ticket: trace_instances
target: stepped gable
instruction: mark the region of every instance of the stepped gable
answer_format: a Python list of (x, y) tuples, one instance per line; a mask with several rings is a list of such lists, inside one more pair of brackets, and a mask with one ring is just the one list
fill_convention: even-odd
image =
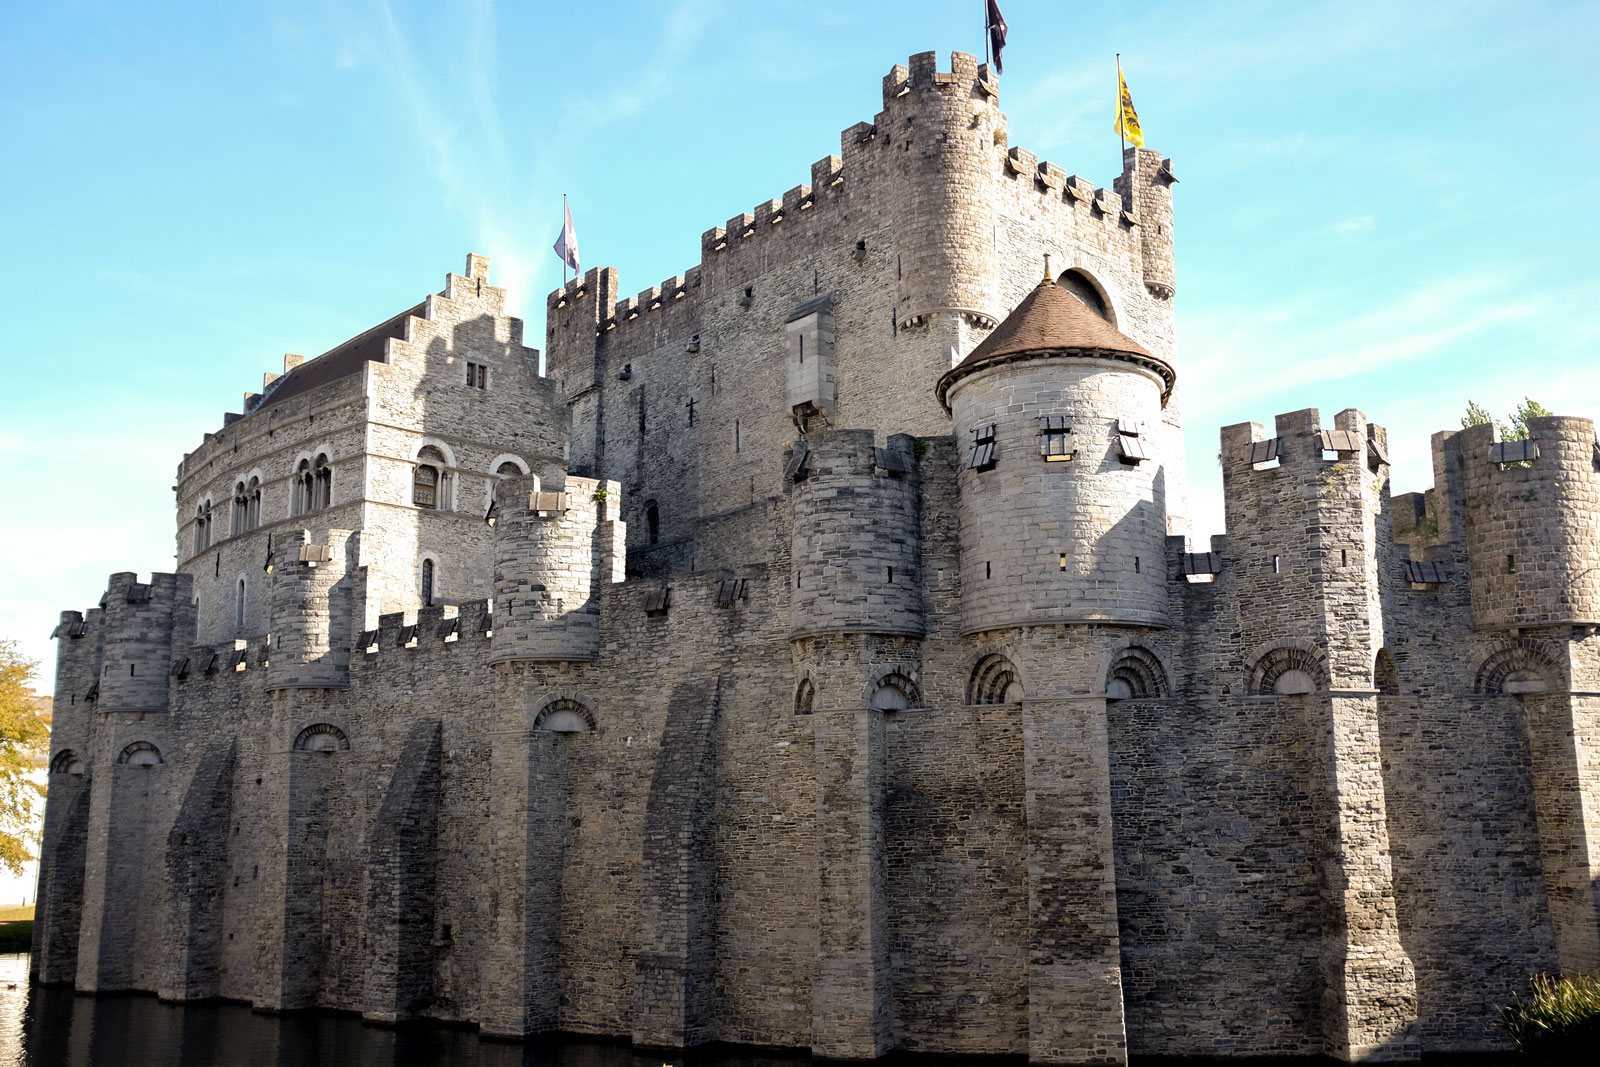
[(261, 410), (268, 406), (361, 371), (366, 362), (384, 362), (387, 339), (404, 340), (405, 324), (409, 317), (423, 317), (426, 306), (424, 302), (409, 309), (293, 369), (270, 387), (255, 410)]
[(1163, 381), (1162, 403), (1164, 407), (1176, 380), (1173, 368), (1112, 326), (1068, 290), (1047, 278), (1021, 301), (1017, 307), (968, 356), (939, 379), (936, 396), (949, 412), (948, 392), (957, 381), (983, 366), (1068, 351), (1131, 362), (1157, 373)]

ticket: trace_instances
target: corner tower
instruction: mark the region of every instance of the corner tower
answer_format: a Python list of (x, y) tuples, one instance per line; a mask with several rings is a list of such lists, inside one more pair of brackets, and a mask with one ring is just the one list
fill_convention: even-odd
[(895, 329), (922, 341), (930, 378), (952, 366), (951, 352), (965, 353), (998, 322), (1000, 304), (995, 242), (996, 178), (1005, 137), (1005, 116), (999, 109), (997, 84), (972, 54), (952, 53), (950, 72), (938, 71), (936, 52), (912, 55), (908, 67), (895, 65), (883, 80), (884, 109), (866, 135), (879, 145), (878, 158), (885, 171), (888, 212), (894, 217), (897, 249)]
[(1047, 277), (983, 343), (939, 381), (936, 394), (953, 417), (955, 438), (964, 455), (958, 481), (960, 517), (962, 628), (965, 633), (1034, 624), (1104, 622), (1158, 627), (1168, 622), (1165, 565), (1166, 512), (1164, 464), (1154, 432), (1176, 379), (1173, 367), (1115, 329), (1073, 294)]

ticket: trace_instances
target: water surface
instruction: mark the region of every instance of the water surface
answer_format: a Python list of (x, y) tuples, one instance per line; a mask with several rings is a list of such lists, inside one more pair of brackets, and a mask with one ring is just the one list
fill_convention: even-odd
[[(29, 987), (27, 955), (0, 955), (0, 1064), (14, 1063), (24, 1067), (204, 1067), (217, 1064), (232, 1067), (433, 1067), (438, 1064), (465, 1067), (810, 1067), (806, 1055), (716, 1046), (673, 1054), (636, 1051), (625, 1043), (566, 1037), (517, 1043), (480, 1039), (474, 1029), (423, 1023), (390, 1028), (367, 1025), (354, 1016), (315, 1012), (275, 1015), (253, 1012), (248, 1006), (228, 1003), (168, 1004), (148, 995), (81, 996), (64, 987)], [(1021, 1058), (951, 1060), (903, 1054), (890, 1058), (894, 1067), (936, 1063), (966, 1067), (1026, 1067)], [(1510, 1064), (1505, 1057), (1458, 1059), (1429, 1057), (1427, 1066)], [(1277, 1063), (1305, 1067), (1318, 1061), (1304, 1059), (1224, 1061), (1232, 1065)], [(1135, 1057), (1134, 1065), (1162, 1062)], [(1177, 1061), (1191, 1067), (1207, 1061)]]

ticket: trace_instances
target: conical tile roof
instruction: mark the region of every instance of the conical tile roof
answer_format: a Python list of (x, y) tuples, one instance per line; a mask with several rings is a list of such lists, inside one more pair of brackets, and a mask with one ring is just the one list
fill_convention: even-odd
[(1131, 362), (1156, 372), (1163, 380), (1163, 405), (1175, 381), (1175, 372), (1164, 360), (1155, 356), (1115, 328), (1071, 292), (1047, 279), (1026, 296), (996, 329), (964, 359), (941, 378), (936, 393), (948, 411), (947, 391), (960, 379), (985, 365), (1065, 352)]

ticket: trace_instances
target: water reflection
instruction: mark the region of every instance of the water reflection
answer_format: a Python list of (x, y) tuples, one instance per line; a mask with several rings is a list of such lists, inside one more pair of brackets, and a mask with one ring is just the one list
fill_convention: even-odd
[[(0, 956), (0, 1062), (32, 1067), (85, 1067), (112, 1064), (129, 1067), (195, 1067), (220, 1064), (277, 1067), (328, 1065), (371, 1067), (418, 1067), (444, 1064), (484, 1067), (662, 1067), (664, 1059), (681, 1066), (685, 1057), (636, 1052), (624, 1044), (566, 1038), (522, 1043), (480, 1040), (474, 1030), (425, 1024), (388, 1028), (367, 1026), (356, 1017), (307, 1013), (278, 1016), (257, 1013), (240, 1004), (167, 1004), (143, 995), (88, 997), (64, 988), (27, 986), (27, 956)], [(802, 1067), (806, 1058), (718, 1049), (714, 1054), (695, 1054), (691, 1061), (699, 1067)]]
[[(279, 1016), (259, 1014), (240, 1004), (165, 1004), (148, 995), (80, 996), (65, 988), (28, 987), (26, 955), (0, 956), (0, 1062), (30, 1067), (211, 1067), (300, 1067), (318, 1065), (373, 1067), (420, 1067), (438, 1065), (469, 1067), (809, 1067), (809, 1057), (720, 1046), (674, 1054), (637, 1052), (624, 1043), (566, 1037), (522, 1043), (481, 1040), (473, 1029), (427, 1024), (387, 1028), (367, 1026), (354, 1016), (308, 1013)], [(918, 1067), (931, 1061), (973, 1067), (1026, 1067), (1022, 1057), (944, 1059), (902, 1054), (893, 1057), (899, 1067)], [(1280, 1064), (1302, 1067), (1317, 1060), (1164, 1060), (1133, 1057), (1134, 1065), (1226, 1063), (1230, 1066)], [(1468, 1063), (1483, 1067), (1513, 1062), (1505, 1057), (1428, 1057), (1430, 1067)]]

